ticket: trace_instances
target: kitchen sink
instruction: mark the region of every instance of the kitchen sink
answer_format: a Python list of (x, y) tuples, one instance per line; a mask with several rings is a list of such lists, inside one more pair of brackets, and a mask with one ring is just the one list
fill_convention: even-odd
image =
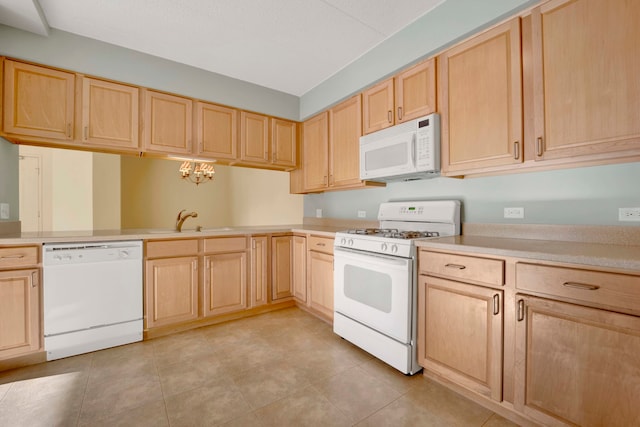
[(218, 228), (203, 228), (200, 230), (199, 231), (204, 232), (208, 232), (225, 231), (232, 231), (233, 229), (234, 228), (226, 227), (220, 227)]

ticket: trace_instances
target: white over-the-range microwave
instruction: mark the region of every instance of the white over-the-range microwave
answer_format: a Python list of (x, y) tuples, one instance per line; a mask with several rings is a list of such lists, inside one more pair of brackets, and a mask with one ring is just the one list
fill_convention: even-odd
[(440, 172), (440, 117), (436, 112), (435, 113), (360, 137), (360, 179), (364, 180), (385, 182), (404, 181), (436, 177)]

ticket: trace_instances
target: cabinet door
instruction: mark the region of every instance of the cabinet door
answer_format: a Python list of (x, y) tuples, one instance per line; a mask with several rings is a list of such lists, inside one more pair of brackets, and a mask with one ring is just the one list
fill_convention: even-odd
[(268, 238), (265, 236), (256, 236), (251, 238), (251, 285), (249, 306), (254, 307), (266, 304), (268, 301), (267, 293), (268, 285)]
[(209, 316), (247, 309), (247, 251), (217, 254), (204, 257), (205, 266), (203, 311), (205, 316)]
[(394, 115), (394, 79), (389, 79), (374, 86), (363, 92), (363, 118), (364, 134), (368, 134), (394, 125), (395, 120)]
[(196, 102), (196, 126), (197, 150), (198, 156), (218, 159), (237, 160), (237, 122), (238, 110), (230, 108), (202, 102)]
[(190, 99), (144, 89), (144, 116), (142, 133), (144, 146), (146, 150), (174, 154), (192, 154), (192, 131), (193, 127), (192, 116), (192, 100)]
[(302, 236), (293, 236), (293, 292), (295, 299), (305, 304), (307, 301), (306, 258), (307, 251), (306, 250), (306, 237)]
[(329, 187), (353, 186), (361, 183), (359, 176), (359, 139), (362, 134), (362, 125), (361, 116), (362, 108), (360, 95), (357, 95), (331, 109), (329, 115)]
[(148, 260), (146, 261), (145, 282), (145, 310), (146, 328), (150, 328), (169, 325), (198, 318), (197, 302), (198, 298), (198, 260), (196, 256)]
[(520, 25), (517, 17), (443, 53), (439, 58), (439, 100), (442, 117), (442, 171), (449, 175), (463, 174), (467, 171), (496, 166), (522, 163), (522, 107)]
[(640, 421), (640, 407), (637, 400), (640, 383), (639, 357), (640, 353), (640, 318), (611, 312), (543, 299), (518, 295), (518, 321), (516, 325), (516, 337), (515, 408), (545, 425), (618, 426), (638, 425)]
[(303, 168), (303, 178), (305, 191), (324, 190), (328, 185), (328, 146), (329, 142), (328, 137), (328, 112), (324, 112), (306, 121), (302, 124)]
[(241, 160), (248, 162), (269, 164), (269, 125), (268, 127), (269, 118), (259, 114), (251, 113), (242, 111), (240, 115), (240, 136)]
[(0, 272), (0, 359), (17, 356), (39, 350), (41, 346), (39, 270), (35, 269), (17, 270)]
[(277, 236), (272, 238), (272, 299), (275, 300), (292, 296), (293, 276), (292, 266), (293, 256), (293, 236)]
[(333, 275), (333, 264), (334, 256), (314, 251), (308, 251), (308, 275), (307, 279), (309, 284), (309, 306), (330, 319), (333, 319), (333, 304), (334, 298)]
[(139, 149), (139, 130), (138, 126), (139, 112), (139, 92), (138, 88), (86, 77), (79, 77), (82, 96), (82, 111), (80, 129), (83, 143), (93, 145), (129, 149)]
[(640, 148), (640, 84), (638, 80), (640, 73), (640, 3), (635, 1), (615, 0), (604, 1), (590, 0), (551, 1), (532, 11), (533, 40), (534, 120), (536, 143), (536, 159), (549, 159), (591, 155), (603, 155)]
[(400, 123), (430, 114), (436, 111), (436, 88), (435, 59), (433, 58), (416, 65), (401, 73), (395, 77), (396, 120), (396, 123)]
[(503, 312), (502, 307), (503, 291), (424, 276), (420, 276), (418, 292), (418, 361), (421, 366), (469, 389), (498, 401), (502, 401), (502, 366)]
[(272, 158), (273, 164), (286, 167), (295, 168), (296, 164), (297, 126), (295, 122), (272, 118), (270, 119), (271, 125), (272, 151)]
[(74, 109), (74, 96), (75, 78), (74, 74), (37, 66), (4, 60), (4, 116), (3, 121), (5, 133), (23, 135), (67, 141), (71, 141), (73, 137)]

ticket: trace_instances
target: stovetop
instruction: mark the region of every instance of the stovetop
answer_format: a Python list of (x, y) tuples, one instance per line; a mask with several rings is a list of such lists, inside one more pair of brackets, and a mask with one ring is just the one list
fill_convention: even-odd
[(416, 251), (414, 242), (419, 239), (428, 239), (443, 236), (456, 235), (460, 233), (460, 202), (455, 200), (437, 201), (389, 202), (380, 204), (378, 216), (380, 223), (380, 228), (374, 228), (352, 229), (336, 233), (334, 247), (381, 254), (385, 254), (410, 258), (415, 256)]
[(353, 229), (345, 231), (346, 234), (362, 235), (375, 236), (384, 238), (399, 239), (413, 239), (420, 238), (439, 237), (440, 233), (436, 231), (399, 230), (395, 228), (365, 228), (363, 229)]

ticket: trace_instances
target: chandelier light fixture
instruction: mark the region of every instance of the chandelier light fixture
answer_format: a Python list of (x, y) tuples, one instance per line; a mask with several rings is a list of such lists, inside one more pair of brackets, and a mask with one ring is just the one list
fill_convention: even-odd
[(179, 169), (182, 178), (198, 185), (201, 183), (211, 181), (215, 173), (213, 165), (205, 162), (189, 161), (184, 161), (181, 165)]

